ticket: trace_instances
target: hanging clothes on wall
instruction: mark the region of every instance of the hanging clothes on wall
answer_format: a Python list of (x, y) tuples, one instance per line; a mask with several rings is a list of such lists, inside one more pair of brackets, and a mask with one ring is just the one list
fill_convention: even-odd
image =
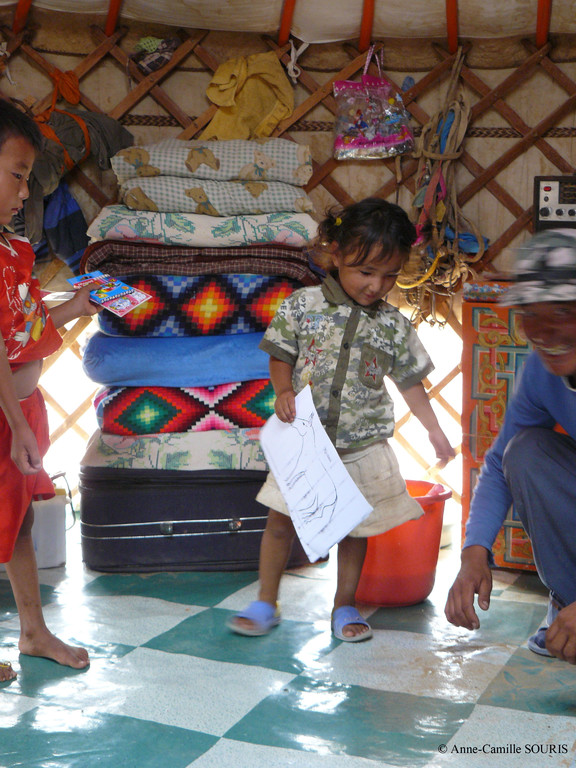
[(293, 89), (275, 52), (253, 54), (247, 57), (228, 60), (218, 67), (207, 89), (207, 97), (220, 108), (199, 138), (203, 139), (249, 139), (270, 136), (280, 121), (290, 116), (294, 108), (294, 98)]
[(87, 222), (81, 209), (65, 182), (61, 181), (56, 190), (45, 199), (44, 212), (44, 231), (52, 254), (63, 260), (76, 276), (80, 273), (80, 261), (89, 242), (87, 231)]
[[(110, 158), (121, 149), (132, 146), (134, 140), (133, 135), (116, 120), (104, 114), (67, 107), (66, 111), (52, 111), (48, 123), (58, 140), (46, 139), (44, 151), (35, 159), (29, 185), (29, 196), (24, 205), (24, 233), (33, 245), (42, 239), (43, 233), (44, 198), (56, 190), (62, 177), (69, 169), (66, 160), (66, 153), (75, 164), (88, 155), (94, 157), (100, 169), (104, 170), (110, 168)], [(87, 147), (86, 134), (91, 146)], [(85, 130), (80, 124), (79, 119), (85, 126)]]
[[(56, 190), (44, 198), (43, 227), (43, 233), (41, 238), (32, 246), (36, 256), (36, 262), (50, 260), (55, 256), (64, 261), (75, 275), (80, 274), (80, 263), (90, 239), (87, 232), (88, 226), (83, 212), (64, 181), (61, 181)], [(14, 232), (22, 236), (26, 236), (24, 214), (22, 209), (14, 217), (11, 222)]]

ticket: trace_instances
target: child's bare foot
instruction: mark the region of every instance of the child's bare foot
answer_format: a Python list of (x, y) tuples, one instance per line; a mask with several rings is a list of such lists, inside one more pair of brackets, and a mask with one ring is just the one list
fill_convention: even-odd
[(17, 674), (16, 673), (9, 662), (0, 662), (0, 682), (7, 682), (16, 678)]
[(345, 637), (350, 638), (354, 638), (363, 634), (369, 632), (369, 628), (364, 624), (351, 623), (347, 625), (342, 629), (342, 633)]
[(53, 660), (62, 665), (77, 669), (82, 669), (89, 666), (90, 662), (88, 654), (85, 648), (68, 645), (47, 630), (35, 636), (21, 637), (19, 644), (19, 649), (22, 654), (46, 658)]

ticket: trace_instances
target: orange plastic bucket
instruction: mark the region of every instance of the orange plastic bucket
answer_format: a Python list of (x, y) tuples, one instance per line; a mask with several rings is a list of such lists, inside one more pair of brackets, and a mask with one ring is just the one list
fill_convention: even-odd
[(425, 513), (418, 519), (409, 521), (385, 533), (368, 538), (367, 552), (356, 594), (356, 601), (384, 606), (404, 606), (416, 604), (426, 599), (433, 588), (442, 532), (444, 503), (453, 493), (439, 484), (407, 480), (406, 484), (409, 493), (422, 507)]

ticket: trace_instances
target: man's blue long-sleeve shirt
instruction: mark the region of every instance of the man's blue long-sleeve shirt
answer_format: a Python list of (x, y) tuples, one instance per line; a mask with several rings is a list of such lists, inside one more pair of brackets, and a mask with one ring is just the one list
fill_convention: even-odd
[(541, 427), (553, 429), (558, 424), (574, 439), (576, 439), (576, 390), (572, 389), (565, 378), (554, 375), (545, 369), (537, 353), (533, 352), (528, 356), (513, 396), (508, 404), (503, 425), (495, 442), (487, 453), (472, 499), (464, 546), (481, 545), (490, 550), (512, 503), (512, 498), (502, 471), (502, 455), (510, 439), (520, 431), (529, 427)]

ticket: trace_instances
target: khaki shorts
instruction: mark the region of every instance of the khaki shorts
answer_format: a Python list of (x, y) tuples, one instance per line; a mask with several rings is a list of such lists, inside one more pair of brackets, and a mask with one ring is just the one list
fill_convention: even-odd
[[(419, 518), (423, 513), (423, 509), (408, 493), (404, 479), (400, 475), (397, 459), (390, 445), (386, 441), (373, 444), (362, 450), (342, 454), (340, 457), (353, 480), (373, 508), (373, 512), (360, 525), (353, 529), (349, 535), (353, 537), (366, 537), (381, 534), (409, 520)], [(270, 471), (266, 480), (256, 497), (257, 501), (281, 513), (290, 515), (279, 487)]]

